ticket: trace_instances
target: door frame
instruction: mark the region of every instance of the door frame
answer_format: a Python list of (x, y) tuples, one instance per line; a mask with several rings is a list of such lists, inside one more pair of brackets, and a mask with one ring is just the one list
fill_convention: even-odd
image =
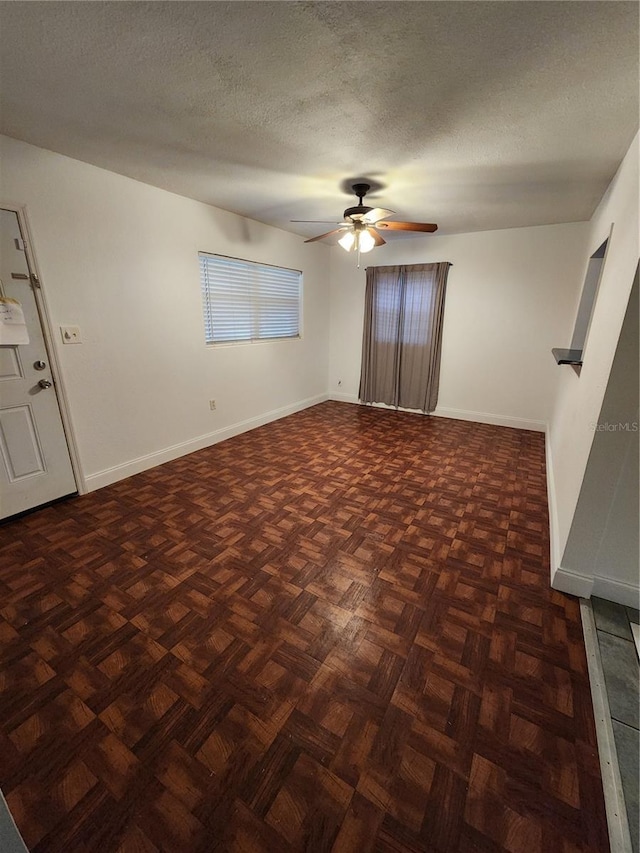
[(74, 432), (68, 396), (65, 385), (61, 365), (53, 338), (53, 328), (45, 290), (37, 259), (27, 213), (27, 205), (6, 201), (0, 198), (0, 208), (16, 213), (25, 248), (27, 262), (31, 276), (35, 276), (35, 284), (32, 277), (31, 284), (43, 334), (49, 365), (54, 382), (54, 386), (73, 473), (78, 493), (83, 495), (88, 491), (81, 467), (77, 443)]

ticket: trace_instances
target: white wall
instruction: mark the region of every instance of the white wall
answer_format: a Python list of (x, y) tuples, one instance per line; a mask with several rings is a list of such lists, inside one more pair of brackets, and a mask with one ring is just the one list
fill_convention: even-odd
[[(41, 149), (2, 137), (2, 202), (25, 205), (49, 308), (82, 469), (89, 488), (95, 488), (305, 405), (325, 397), (328, 356), (329, 249), (319, 245), (304, 245), (302, 238)], [(204, 338), (197, 252), (201, 250), (303, 270), (304, 328), (302, 340), (206, 348)], [(61, 324), (79, 324), (85, 343), (62, 347), (57, 327)], [(209, 411), (209, 398), (217, 399), (217, 412)]]
[(567, 347), (570, 342), (586, 252), (588, 223), (568, 224), (444, 236), (433, 235), (405, 237), (362, 257), (362, 268), (357, 270), (355, 257), (338, 248), (331, 249), (331, 342), (329, 368), (329, 393), (337, 399), (357, 400), (360, 366), (365, 279), (364, 267), (369, 263), (376, 265), (450, 261), (445, 310), (439, 400), (436, 414), (543, 430), (551, 414), (559, 370), (551, 353), (551, 347)]
[(574, 515), (562, 560), (561, 579), (567, 571), (592, 583), (592, 593), (630, 605), (638, 607), (640, 562), (639, 523), (639, 413), (639, 295), (638, 272), (626, 312)]
[(638, 582), (638, 467), (639, 325), (638, 276), (637, 272), (635, 282), (626, 312), (578, 500), (562, 562), (565, 568), (591, 575), (605, 573), (627, 583)]
[(593, 426), (598, 420), (631, 290), (639, 254), (638, 177), (639, 144), (636, 137), (617, 173), (591, 220), (582, 274), (584, 279), (588, 259), (608, 236), (613, 223), (613, 228), (584, 353), (584, 363), (579, 376), (569, 367), (559, 368), (560, 377), (548, 435), (547, 453), (552, 543), (552, 582), (555, 587), (588, 596), (593, 588), (593, 577), (587, 570), (583, 573), (566, 569), (561, 564), (595, 433)]

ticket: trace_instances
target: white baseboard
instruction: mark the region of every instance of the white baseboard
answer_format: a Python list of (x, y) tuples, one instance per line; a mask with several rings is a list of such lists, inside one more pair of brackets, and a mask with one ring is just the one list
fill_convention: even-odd
[(360, 402), (357, 395), (351, 394), (340, 393), (336, 392), (337, 393), (331, 393), (328, 397), (328, 399), (339, 402), (346, 402), (356, 404), (360, 404)]
[(579, 573), (559, 566), (552, 577), (552, 588), (583, 598), (588, 598), (595, 596), (630, 607), (639, 608), (640, 592), (637, 586), (612, 578), (599, 575), (593, 576)]
[(541, 432), (546, 432), (546, 423), (542, 421), (525, 419), (517, 417), (501, 415), (490, 413), (455, 409), (438, 406), (432, 415), (438, 417), (456, 419), (506, 427)]
[[(546, 432), (546, 423), (542, 421), (537, 421), (508, 416), (497, 415), (489, 413), (438, 407), (429, 416), (456, 419), (474, 422), (542, 432)], [(333, 393), (328, 398), (335, 401), (352, 403), (370, 407), (401, 411), (414, 414), (423, 414), (418, 410), (392, 406), (382, 403), (374, 403), (368, 404), (362, 403), (355, 394)]]
[(329, 399), (327, 394), (320, 394), (281, 408), (273, 410), (215, 431), (134, 459), (121, 464), (89, 475), (85, 477), (87, 491), (93, 491), (148, 469), (220, 442), (237, 435), (305, 409)]
[(550, 542), (550, 577), (551, 585), (554, 586), (554, 579), (561, 562), (562, 555), (560, 551), (559, 536), (559, 527), (554, 472), (553, 459), (551, 449), (549, 429), (547, 429), (545, 437), (545, 450), (546, 472)]
[(590, 598), (593, 592), (594, 584), (594, 580), (593, 576), (584, 575), (558, 566), (551, 573), (551, 586), (555, 589), (586, 599)]

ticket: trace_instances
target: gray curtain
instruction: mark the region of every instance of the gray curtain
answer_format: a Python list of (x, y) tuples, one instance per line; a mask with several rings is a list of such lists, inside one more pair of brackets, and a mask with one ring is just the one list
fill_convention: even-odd
[(436, 408), (438, 396), (443, 315), (449, 263), (371, 267), (367, 269), (362, 360), (359, 397), (364, 402), (378, 402), (390, 405), (430, 412)]

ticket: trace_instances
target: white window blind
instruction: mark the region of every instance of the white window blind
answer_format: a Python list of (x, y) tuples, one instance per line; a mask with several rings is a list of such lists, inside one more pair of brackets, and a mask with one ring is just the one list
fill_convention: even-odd
[(199, 252), (206, 343), (217, 343), (299, 337), (301, 272), (293, 270)]

